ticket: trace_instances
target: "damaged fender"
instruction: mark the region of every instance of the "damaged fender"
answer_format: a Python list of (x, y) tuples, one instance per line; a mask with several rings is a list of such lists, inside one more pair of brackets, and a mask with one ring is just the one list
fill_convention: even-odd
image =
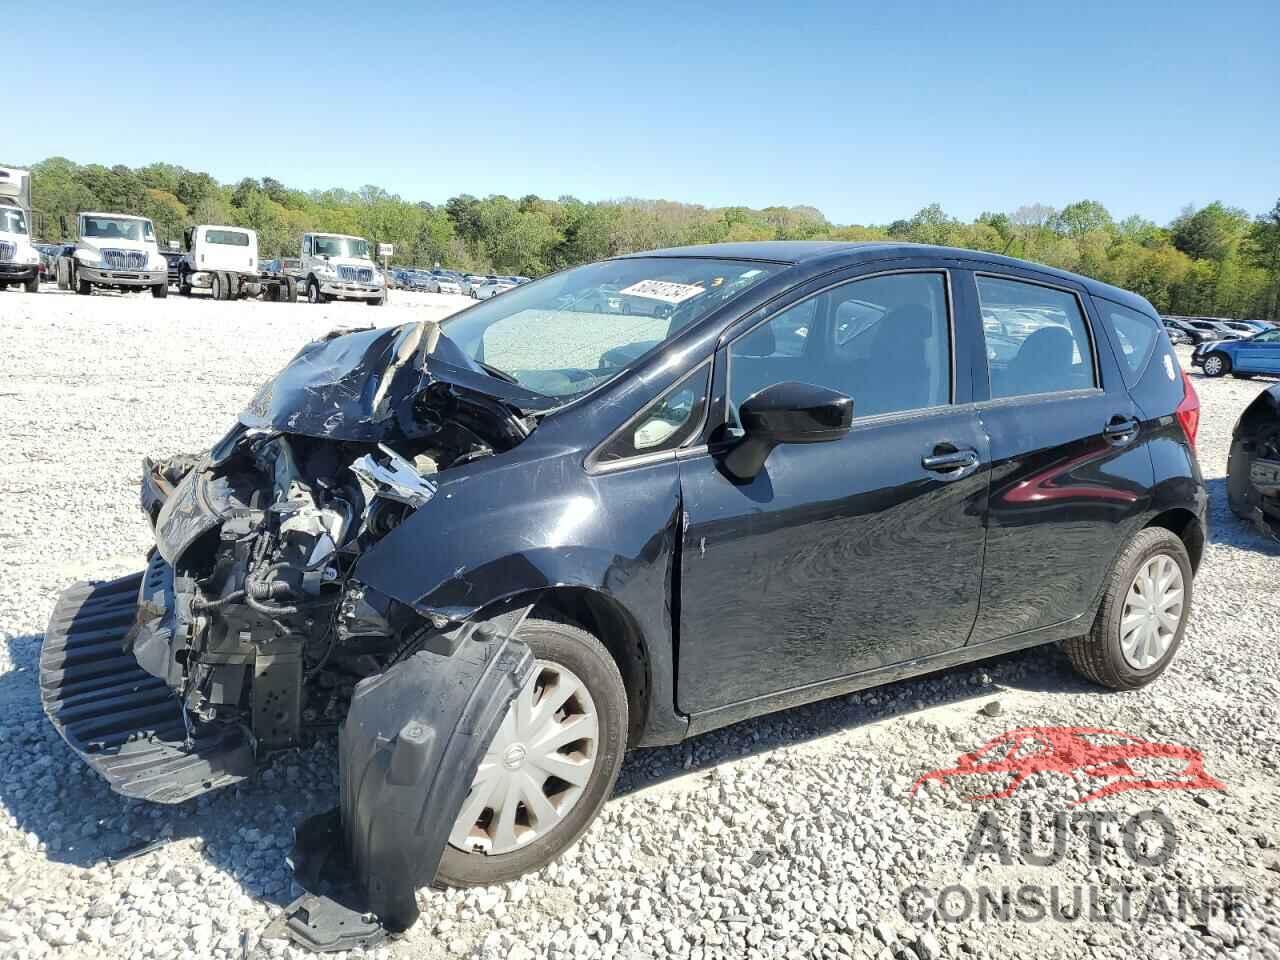
[(1260, 393), (1245, 410), (1234, 427), (1228, 462), (1228, 496), (1230, 507), (1239, 517), (1252, 523), (1266, 536), (1280, 539), (1280, 383)]
[(555, 455), (532, 465), (514, 456), (510, 464), (487, 464), (483, 470), (460, 469), (441, 476), (436, 495), (359, 558), (353, 576), (362, 583), (432, 619), (463, 623), (508, 598), (531, 598), (561, 588), (585, 589), (620, 612), (638, 634), (647, 690), (644, 745), (678, 742), (687, 731), (687, 721), (675, 712), (672, 603), (681, 508), (678, 465), (673, 461), (615, 473), (588, 475), (570, 455)]
[(300, 883), (310, 892), (285, 912), (285, 936), (318, 951), (349, 949), (355, 928), (404, 931), (418, 919), (415, 890), (433, 883), (444, 847), (479, 766), (513, 699), (533, 673), (535, 661), (527, 646), (512, 635), (529, 608), (520, 609), (471, 632), (452, 655), (423, 650), (357, 685), (340, 737), (341, 809), (319, 816), (299, 828), (293, 863)]

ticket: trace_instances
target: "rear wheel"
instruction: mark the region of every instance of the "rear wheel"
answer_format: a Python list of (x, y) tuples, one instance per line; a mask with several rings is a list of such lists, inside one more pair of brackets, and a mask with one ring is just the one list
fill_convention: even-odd
[(225, 299), (225, 295), (226, 285), (224, 275), (220, 272), (213, 272), (211, 275), (211, 291), (212, 299), (217, 300), (221, 300)]
[(281, 291), (282, 297), (286, 302), (292, 303), (296, 303), (298, 298), (298, 293), (296, 280), (292, 277), (288, 277), (284, 280), (284, 284)]
[(1202, 368), (1205, 376), (1212, 378), (1220, 377), (1231, 371), (1231, 360), (1224, 354), (1220, 352), (1212, 352), (1205, 358)]
[(1190, 611), (1193, 575), (1189, 555), (1181, 539), (1168, 529), (1153, 527), (1140, 530), (1121, 553), (1106, 585), (1103, 599), (1090, 635), (1066, 641), (1064, 647), (1076, 670), (1095, 682), (1114, 689), (1134, 689), (1152, 682), (1167, 668), (1183, 638)]
[(521, 626), (516, 636), (528, 644), (538, 663), (531, 678), (515, 699), (477, 772), (440, 863), (436, 882), (450, 886), (474, 886), (505, 882), (545, 866), (570, 847), (589, 826), (610, 794), (625, 752), (628, 721), (628, 699), (617, 665), (599, 640), (582, 629), (557, 622), (530, 619)]

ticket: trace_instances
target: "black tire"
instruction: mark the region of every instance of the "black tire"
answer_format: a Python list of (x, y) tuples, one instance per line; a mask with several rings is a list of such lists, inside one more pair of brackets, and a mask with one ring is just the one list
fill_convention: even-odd
[(367, 304), (371, 306), (382, 306), (386, 303), (387, 297), (385, 291), (378, 298), (366, 301)]
[(235, 301), (241, 298), (240, 278), (239, 274), (232, 272), (224, 272), (223, 275), (226, 280), (226, 295), (225, 299), (229, 301)]
[(210, 276), (210, 292), (213, 300), (225, 300), (226, 284), (223, 274), (219, 272), (212, 272)]
[(27, 293), (39, 293), (39, 280), (38, 276), (25, 281), (24, 282), (24, 288)]
[[(1172, 660), (1184, 637), (1192, 603), (1193, 577), (1191, 562), (1184, 543), (1176, 534), (1164, 528), (1150, 527), (1139, 531), (1121, 552), (1104, 587), (1103, 599), (1089, 635), (1065, 641), (1064, 648), (1076, 670), (1095, 683), (1118, 690), (1136, 689), (1152, 682), (1164, 671)], [(1127, 661), (1122, 651), (1120, 625), (1129, 591), (1139, 571), (1150, 559), (1161, 554), (1169, 557), (1181, 568), (1183, 591), (1180, 621), (1166, 652), (1155, 662), (1141, 670)]]
[(1205, 377), (1214, 378), (1223, 376), (1231, 371), (1231, 361), (1227, 355), (1219, 351), (1214, 351), (1204, 358), (1202, 367)]
[(326, 299), (320, 288), (318, 281), (313, 276), (308, 280), (307, 293), (308, 302), (314, 304), (324, 304)]
[(160, 299), (167, 298), (168, 292), (167, 281), (160, 284), (151, 286), (151, 293), (153, 298)]
[(286, 302), (292, 303), (296, 303), (298, 298), (297, 281), (292, 277), (285, 278), (284, 285), (282, 290), (283, 298)]
[(179, 294), (184, 297), (190, 297), (193, 288), (189, 282), (189, 274), (184, 271), (179, 274), (178, 289)]
[(517, 636), (529, 645), (537, 659), (566, 667), (582, 680), (597, 708), (599, 734), (596, 763), (581, 796), (560, 822), (546, 833), (511, 852), (498, 855), (466, 852), (447, 844), (435, 879), (438, 886), (467, 887), (507, 882), (547, 865), (573, 844), (590, 825), (611, 794), (625, 752), (628, 727), (628, 698), (618, 667), (601, 642), (583, 629), (553, 621), (529, 619), (520, 627)]
[(275, 302), (280, 299), (281, 289), (277, 284), (266, 284), (263, 289), (263, 299), (268, 302)]
[(85, 280), (80, 279), (77, 272), (74, 277), (75, 286), (77, 294), (86, 296), (91, 295), (93, 291), (93, 287), (91, 283)]

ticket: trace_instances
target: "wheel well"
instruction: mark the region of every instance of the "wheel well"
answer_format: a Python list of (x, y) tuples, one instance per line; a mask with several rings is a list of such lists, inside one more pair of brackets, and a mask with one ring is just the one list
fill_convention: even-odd
[(616, 601), (587, 588), (563, 587), (544, 592), (538, 598), (530, 616), (570, 623), (590, 632), (605, 646), (619, 668), (628, 697), (629, 707), (629, 743), (638, 742), (648, 711), (648, 701), (651, 687), (649, 658), (642, 633), (629, 614)]
[(1170, 530), (1182, 540), (1187, 549), (1193, 571), (1197, 571), (1203, 555), (1204, 545), (1204, 529), (1194, 513), (1184, 508), (1174, 508), (1157, 515), (1147, 523), (1146, 527), (1159, 527)]

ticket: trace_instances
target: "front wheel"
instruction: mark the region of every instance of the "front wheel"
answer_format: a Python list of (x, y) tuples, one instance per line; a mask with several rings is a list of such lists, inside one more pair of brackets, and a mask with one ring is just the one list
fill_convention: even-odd
[(1214, 378), (1223, 376), (1230, 371), (1231, 367), (1230, 359), (1225, 354), (1218, 352), (1214, 352), (1204, 359), (1202, 368), (1206, 377)]
[(162, 299), (167, 297), (168, 293), (168, 287), (167, 282), (151, 286), (151, 291), (153, 298)]
[(462, 887), (504, 883), (549, 864), (574, 843), (592, 822), (612, 791), (625, 752), (628, 722), (628, 700), (618, 666), (598, 639), (580, 628), (547, 620), (529, 619), (519, 629), (516, 637), (528, 644), (537, 661), (534, 673), (512, 703), (476, 774), (439, 865), (437, 884)]
[(1167, 668), (1184, 636), (1191, 607), (1193, 573), (1186, 547), (1178, 536), (1165, 528), (1151, 527), (1139, 531), (1121, 553), (1111, 573), (1091, 633), (1065, 642), (1064, 647), (1076, 670), (1098, 684), (1120, 690), (1134, 689), (1151, 683)]
[(314, 278), (309, 280), (307, 290), (307, 298), (310, 303), (315, 304), (323, 304), (325, 300), (318, 283)]
[(39, 293), (39, 276), (24, 281), (24, 288), (27, 293)]

